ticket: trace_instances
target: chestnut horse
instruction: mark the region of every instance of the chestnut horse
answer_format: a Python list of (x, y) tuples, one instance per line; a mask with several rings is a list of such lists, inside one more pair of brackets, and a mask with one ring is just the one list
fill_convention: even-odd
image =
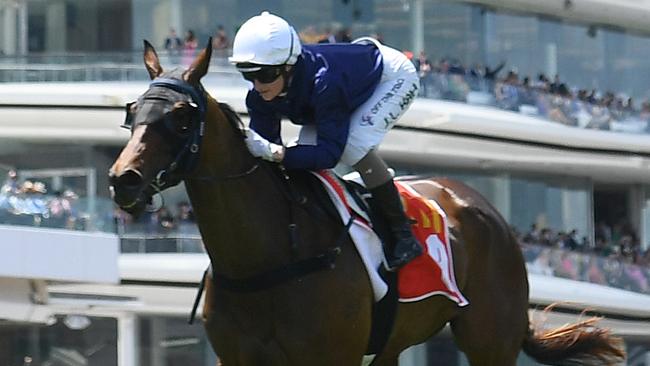
[[(291, 199), (291, 191), (278, 166), (254, 158), (247, 150), (240, 120), (227, 105), (219, 103), (204, 91), (200, 81), (207, 71), (211, 55), (209, 44), (186, 70), (163, 72), (154, 48), (145, 40), (144, 61), (152, 82), (148, 90), (134, 103), (127, 105), (127, 120), (131, 130), (131, 138), (110, 170), (110, 180), (115, 202), (130, 213), (141, 211), (153, 194), (183, 180), (192, 203), (213, 273), (207, 281), (203, 317), (209, 340), (225, 366), (248, 365), (336, 365), (359, 366), (369, 342), (373, 297), (370, 283), (362, 262), (341, 221), (318, 215)], [(444, 179), (409, 180), (410, 186), (424, 196), (437, 201), (447, 214), (450, 221), (456, 280), (471, 305), (461, 308), (444, 296), (434, 296), (418, 302), (398, 304), (394, 326), (382, 352), (373, 361), (372, 365), (397, 365), (399, 353), (408, 347), (426, 341), (449, 323), (458, 347), (466, 354), (471, 365), (513, 366), (521, 349), (541, 363), (561, 365), (608, 365), (625, 358), (619, 339), (596, 327), (592, 319), (547, 332), (536, 330), (529, 322), (528, 281), (522, 253), (507, 223), (483, 197), (462, 183)]]

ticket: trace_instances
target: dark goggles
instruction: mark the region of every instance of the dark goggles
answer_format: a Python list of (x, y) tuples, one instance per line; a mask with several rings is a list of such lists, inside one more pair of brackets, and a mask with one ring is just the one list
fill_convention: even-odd
[(257, 81), (264, 84), (274, 82), (282, 73), (282, 69), (283, 65), (279, 66), (264, 66), (259, 68), (259, 70), (251, 71), (246, 71), (240, 70), (244, 78), (245, 79), (251, 82)]

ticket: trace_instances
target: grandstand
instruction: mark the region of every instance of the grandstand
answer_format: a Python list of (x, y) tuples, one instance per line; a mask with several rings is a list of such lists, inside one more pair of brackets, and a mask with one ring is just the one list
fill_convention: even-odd
[[(5, 36), (0, 41), (0, 109), (0, 173), (17, 170), (16, 194), (0, 194), (0, 234), (6, 255), (0, 261), (0, 363), (17, 364), (30, 362), (72, 365), (93, 364), (128, 366), (189, 363), (211, 366), (216, 361), (199, 324), (185, 324), (206, 259), (190, 215), (181, 218), (186, 197), (181, 187), (164, 194), (164, 203), (170, 212), (151, 215), (147, 221), (134, 222), (116, 212), (108, 196), (107, 169), (129, 134), (120, 128), (125, 106), (148, 87), (138, 51), (142, 37), (162, 44), (170, 25), (182, 30), (191, 24), (204, 41), (218, 22), (230, 29), (258, 10), (255, 2), (222, 1), (224, 11), (212, 2), (196, 1), (196, 9), (184, 9), (180, 2), (113, 1), (109, 6), (64, 0), (63, 7), (38, 1), (0, 1), (0, 28)], [(531, 287), (531, 303), (540, 308), (556, 301), (567, 301), (548, 317), (551, 326), (572, 320), (585, 305), (605, 316), (604, 324), (625, 338), (632, 366), (650, 363), (650, 262), (600, 250), (601, 223), (612, 231), (623, 222), (641, 256), (650, 246), (650, 144), (643, 118), (612, 120), (607, 130), (589, 128), (587, 123), (563, 124), (525, 102), (509, 109), (500, 104), (489, 80), (479, 79), (480, 88), (469, 88), (462, 98), (447, 98), (443, 92), (420, 97), (382, 144), (380, 151), (400, 175), (442, 175), (464, 180), (488, 198), (521, 236)], [(265, 6), (285, 15), (303, 29), (335, 22), (350, 24), (354, 35), (380, 33), (386, 42), (417, 54), (421, 50), (436, 58), (458, 58), (461, 65), (507, 63), (500, 77), (515, 69), (521, 76), (559, 73), (570, 86), (628, 95), (640, 101), (648, 98), (649, 75), (643, 62), (650, 28), (642, 19), (650, 13), (650, 3), (620, 4), (611, 0), (534, 1), (445, 1), (408, 0), (311, 2), (301, 10), (278, 1)], [(219, 100), (231, 104), (247, 123), (243, 99), (248, 85), (218, 56), (205, 80), (205, 88)], [(404, 354), (401, 365), (467, 365), (445, 331), (439, 337)], [(581, 246), (572, 249), (563, 236), (573, 230)], [(548, 240), (530, 227), (534, 224), (558, 235)], [(284, 129), (287, 141), (297, 136), (297, 129), (288, 122)], [(97, 40), (79, 40), (74, 33), (83, 28)], [(163, 52), (166, 66), (183, 61)], [(26, 182), (43, 183), (45, 191), (27, 187)], [(21, 36), (21, 18), (31, 32)], [(52, 32), (65, 34), (64, 41), (53, 39)], [(523, 357), (518, 365), (536, 365)], [(58, 217), (52, 207), (65, 208)], [(363, 10), (356, 17), (352, 6)]]

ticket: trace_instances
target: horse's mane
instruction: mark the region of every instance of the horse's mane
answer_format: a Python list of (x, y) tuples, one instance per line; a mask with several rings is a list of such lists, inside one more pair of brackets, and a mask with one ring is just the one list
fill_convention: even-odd
[[(228, 121), (235, 130), (240, 132), (241, 136), (245, 136), (244, 131), (245, 126), (243, 122), (239, 116), (229, 104), (222, 102), (218, 102), (219, 107), (223, 112), (226, 116)], [(183, 80), (183, 75), (184, 69), (177, 67), (165, 72), (160, 76), (162, 77), (174, 79)], [(203, 86), (199, 85), (200, 90), (204, 90)]]
[(240, 117), (228, 103), (218, 102), (220, 110), (226, 115), (228, 121), (231, 125), (235, 131), (240, 131), (238, 132), (244, 137), (244, 129), (245, 127), (243, 122)]

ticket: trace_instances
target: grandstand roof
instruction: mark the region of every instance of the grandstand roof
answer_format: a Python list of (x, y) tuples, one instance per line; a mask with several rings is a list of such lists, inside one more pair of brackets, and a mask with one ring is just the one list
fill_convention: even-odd
[(650, 0), (527, 0), (457, 0), (455, 1), (485, 5), (490, 8), (509, 10), (528, 14), (533, 13), (554, 18), (598, 26), (612, 27), (640, 33), (650, 33)]

